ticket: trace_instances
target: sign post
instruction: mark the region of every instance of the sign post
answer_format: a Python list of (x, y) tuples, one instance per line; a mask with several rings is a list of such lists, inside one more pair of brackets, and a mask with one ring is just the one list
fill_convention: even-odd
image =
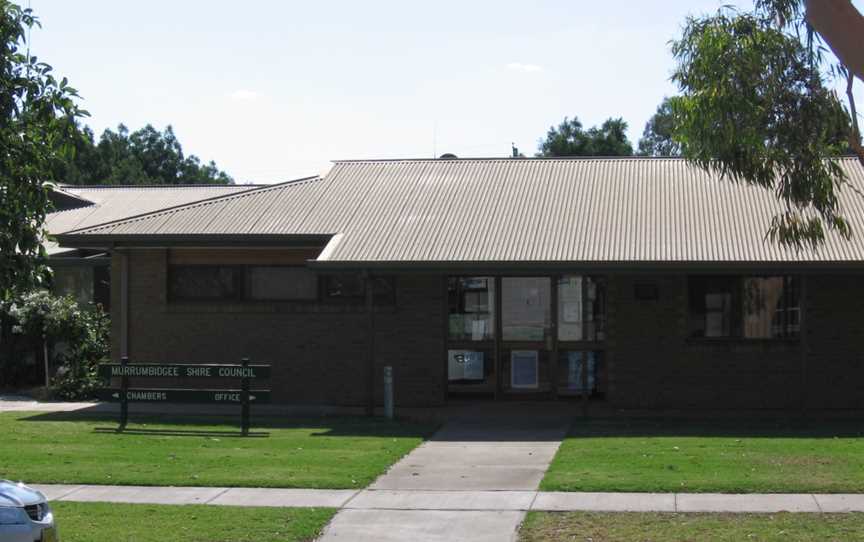
[(250, 404), (249, 381), (248, 372), (249, 362), (249, 358), (243, 358), (241, 365), (244, 368), (243, 375), (241, 382), (241, 432), (243, 436), (247, 436), (249, 431)]
[(128, 378), (126, 369), (128, 365), (128, 357), (124, 355), (121, 359), (121, 365), (122, 369), (120, 398), (121, 404), (120, 425), (119, 429), (122, 431), (126, 428), (128, 421)]
[[(104, 401), (116, 401), (120, 403), (119, 431), (125, 430), (128, 423), (128, 404), (132, 402), (169, 403), (225, 403), (241, 406), (241, 431), (243, 436), (248, 436), (250, 431), (250, 411), (252, 402), (267, 403), (270, 399), (270, 389), (251, 389), (251, 380), (270, 379), (270, 364), (250, 364), (249, 358), (243, 358), (241, 364), (130, 364), (127, 356), (122, 356), (120, 364), (104, 364), (99, 366), (99, 375), (106, 379), (119, 378), (120, 389), (103, 388), (97, 391), (97, 396)], [(175, 387), (155, 388), (129, 388), (129, 377), (139, 379), (156, 378), (203, 379), (240, 381), (240, 389), (192, 389)]]

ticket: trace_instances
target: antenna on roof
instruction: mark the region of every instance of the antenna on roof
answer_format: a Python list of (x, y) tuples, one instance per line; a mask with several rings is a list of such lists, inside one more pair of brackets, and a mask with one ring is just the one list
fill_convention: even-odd
[(435, 158), (437, 155), (437, 119), (436, 119), (433, 124), (433, 149), (432, 158)]

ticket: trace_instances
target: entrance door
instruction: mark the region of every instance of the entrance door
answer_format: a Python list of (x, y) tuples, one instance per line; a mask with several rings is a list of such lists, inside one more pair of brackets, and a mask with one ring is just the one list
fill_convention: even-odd
[(495, 360), (497, 315), (497, 278), (484, 276), (465, 276), (447, 278), (448, 317), (447, 324), (447, 381), (448, 391), (451, 396), (473, 397), (480, 396), (491, 397), (495, 395), (498, 374)]
[(551, 279), (547, 277), (502, 277), (501, 282), (501, 347), (499, 353), (499, 365), (501, 369), (501, 392), (510, 395), (547, 395), (551, 390), (551, 373), (553, 341), (552, 326), (552, 296)]
[(448, 304), (446, 359), (448, 392), (451, 396), (516, 397), (522, 398), (585, 397), (603, 397), (605, 389), (605, 278), (574, 274), (568, 275), (521, 277), (465, 276), (448, 278), (446, 283)]

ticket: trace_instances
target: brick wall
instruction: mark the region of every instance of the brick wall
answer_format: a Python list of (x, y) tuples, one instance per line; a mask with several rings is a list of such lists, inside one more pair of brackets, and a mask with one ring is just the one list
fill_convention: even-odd
[[(864, 408), (864, 351), (860, 309), (864, 304), (860, 275), (808, 276), (804, 340), (783, 341), (700, 341), (687, 338), (687, 275), (680, 274), (659, 276), (611, 275), (608, 282), (607, 397), (611, 405), (623, 408), (799, 409), (805, 394), (810, 408)], [(365, 405), (368, 379), (366, 360), (369, 319), (363, 307), (307, 305), (284, 303), (168, 303), (166, 292), (167, 254), (162, 250), (130, 251), (130, 356), (133, 361), (237, 363), (244, 355), (255, 361), (273, 363), (273, 402), (343, 405)], [(433, 406), (446, 401), (444, 337), (444, 289), (442, 276), (407, 274), (396, 277), (396, 307), (381, 307), (376, 313), (376, 399), (382, 401), (383, 366), (393, 365), (397, 406)], [(654, 301), (637, 301), (633, 287), (642, 280), (657, 284), (660, 296)], [(114, 358), (119, 357), (119, 303), (112, 303), (113, 345)], [(112, 264), (112, 299), (119, 300), (120, 262)]]
[[(806, 340), (773, 341), (700, 341), (687, 338), (687, 275), (655, 277), (615, 275), (609, 278), (609, 333), (607, 357), (609, 372), (609, 398), (611, 403), (622, 408), (654, 408), (783, 409), (800, 408), (805, 390), (809, 408), (864, 408), (864, 355), (862, 325), (859, 307), (864, 306), (864, 293), (859, 276), (807, 276), (807, 295), (805, 320)], [(634, 285), (640, 281), (649, 281), (660, 287), (657, 301), (637, 301), (634, 295)]]
[[(368, 317), (363, 307), (281, 303), (167, 302), (167, 255), (165, 250), (134, 250), (129, 253), (129, 302), (130, 306), (129, 355), (132, 361), (142, 362), (237, 363), (245, 355), (255, 362), (270, 362), (273, 366), (271, 382), (273, 402), (345, 405), (363, 405), (366, 399), (368, 373), (366, 368)], [(397, 405), (409, 406), (442, 404), (444, 400), (444, 363), (441, 358), (444, 303), (440, 277), (405, 275), (397, 278), (396, 307), (382, 307), (376, 314), (376, 391), (380, 402), (384, 365), (393, 365)], [(112, 307), (112, 349), (115, 359), (119, 357), (120, 305), (115, 302)], [(119, 300), (120, 264), (116, 260), (112, 266), (113, 298)]]

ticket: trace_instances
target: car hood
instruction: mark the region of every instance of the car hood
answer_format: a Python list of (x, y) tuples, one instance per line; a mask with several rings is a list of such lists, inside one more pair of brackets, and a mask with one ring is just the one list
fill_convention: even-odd
[(45, 502), (46, 500), (43, 494), (22, 484), (0, 479), (0, 506), (13, 506), (20, 507)]

